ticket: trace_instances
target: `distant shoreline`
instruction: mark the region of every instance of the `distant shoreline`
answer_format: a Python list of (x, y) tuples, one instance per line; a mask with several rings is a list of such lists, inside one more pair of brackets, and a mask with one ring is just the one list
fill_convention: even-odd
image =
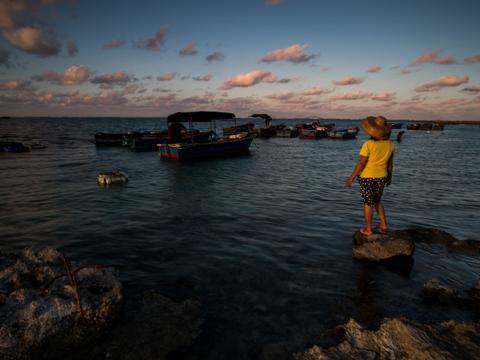
[[(87, 117), (79, 116), (9, 116), (0, 116), (0, 120), (29, 119), (100, 119), (166, 119), (166, 116), (150, 117), (122, 116), (85, 116)], [(399, 119), (389, 119), (388, 122), (414, 122), (412, 123), (432, 122), (453, 125), (480, 125), (480, 120), (421, 120)], [(362, 119), (352, 119), (318, 118), (275, 118), (274, 122), (283, 121), (289, 121), (293, 120), (309, 122), (314, 121), (359, 121)], [(239, 117), (237, 120), (245, 120), (256, 121), (257, 119)]]

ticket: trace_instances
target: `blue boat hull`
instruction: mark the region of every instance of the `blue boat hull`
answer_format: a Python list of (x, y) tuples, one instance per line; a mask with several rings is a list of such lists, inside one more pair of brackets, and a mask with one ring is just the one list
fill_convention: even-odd
[(180, 160), (215, 157), (230, 156), (248, 153), (253, 138), (252, 134), (246, 137), (238, 139), (222, 139), (213, 141), (188, 144), (164, 144), (159, 146), (160, 157)]

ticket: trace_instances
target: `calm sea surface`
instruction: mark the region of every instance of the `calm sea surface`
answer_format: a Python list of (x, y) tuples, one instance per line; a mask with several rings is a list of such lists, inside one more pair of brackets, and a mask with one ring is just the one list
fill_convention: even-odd
[[(413, 265), (409, 272), (356, 262), (351, 257), (352, 233), (363, 225), (361, 201), (357, 183), (350, 189), (343, 184), (354, 167), (365, 134), (351, 141), (284, 139), (255, 139), (249, 156), (181, 163), (159, 158), (157, 152), (134, 152), (124, 148), (98, 148), (92, 142), (95, 131), (151, 130), (165, 127), (164, 119), (26, 119), (0, 120), (0, 140), (16, 140), (27, 144), (42, 143), (48, 148), (20, 154), (0, 153), (0, 252), (16, 251), (30, 245), (49, 245), (58, 247), (76, 261), (112, 265), (118, 268), (128, 296), (146, 289), (155, 289), (177, 300), (196, 298), (201, 301), (206, 317), (200, 353), (209, 358), (247, 358), (245, 354), (258, 354), (270, 344), (315, 341), (321, 329), (344, 321), (350, 316), (367, 321), (383, 317), (405, 316), (422, 321), (469, 318), (469, 313), (458, 309), (426, 306), (419, 301), (418, 293), (426, 280), (435, 277), (462, 290), (474, 285), (480, 275), (480, 259), (446, 252), (442, 246), (418, 244)], [(391, 229), (421, 226), (441, 228), (459, 238), (480, 239), (480, 126), (446, 126), (444, 132), (406, 131), (403, 142), (397, 145), (393, 182), (383, 196)], [(130, 182), (122, 186), (98, 187), (96, 179), (98, 173), (119, 168), (129, 174)], [(356, 126), (357, 122), (337, 121), (337, 127)]]

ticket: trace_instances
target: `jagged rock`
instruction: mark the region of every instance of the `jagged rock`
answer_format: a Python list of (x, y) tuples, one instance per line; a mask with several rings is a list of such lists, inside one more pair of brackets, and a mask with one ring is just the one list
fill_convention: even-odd
[(0, 254), (0, 332), (0, 359), (5, 360), (30, 359), (52, 359), (63, 357), (66, 352), (96, 339), (118, 315), (122, 300), (122, 287), (113, 270), (105, 268), (84, 268), (77, 272), (77, 277), (81, 303), (87, 321), (82, 321), (74, 290), (66, 276), (56, 278), (59, 274), (66, 274), (61, 253), (52, 248), (28, 248), (18, 255), (8, 255)]
[(415, 245), (413, 240), (390, 234), (374, 234), (370, 236), (365, 236), (358, 231), (354, 235), (354, 245), (352, 249), (352, 254), (354, 258), (375, 261), (381, 261), (401, 256), (408, 257), (412, 256), (415, 248)]
[(457, 300), (458, 295), (458, 291), (443, 284), (437, 279), (432, 279), (423, 285), (421, 294), (424, 299), (430, 302), (434, 302), (442, 304), (449, 304)]
[(426, 360), (438, 360), (471, 359), (477, 358), (480, 351), (480, 327), (479, 323), (469, 322), (449, 321), (437, 324), (429, 325), (419, 324), (409, 320), (401, 319), (385, 319), (377, 331), (363, 329), (355, 320), (351, 319), (342, 327), (344, 334), (341, 344), (325, 349), (315, 346), (303, 352), (294, 354), (294, 360), (369, 360), (373, 359), (384, 360), (398, 359), (415, 360), (421, 359)]
[(135, 302), (135, 309), (127, 313), (125, 318), (113, 329), (105, 343), (87, 355), (82, 356), (82, 359), (95, 359), (108, 357), (117, 360), (162, 360), (175, 351), (180, 351), (193, 343), (200, 333), (200, 326), (203, 321), (199, 302), (194, 300), (186, 300), (182, 302), (176, 302), (153, 291), (147, 291), (142, 296), (139, 302)]
[(427, 228), (416, 228), (414, 229), (410, 229), (394, 231), (391, 234), (396, 237), (401, 237), (405, 239), (409, 239), (415, 242), (422, 242), (445, 245), (448, 251), (453, 252), (458, 252), (471, 255), (480, 255), (480, 241), (470, 239), (462, 240), (457, 239), (448, 233), (439, 229)]

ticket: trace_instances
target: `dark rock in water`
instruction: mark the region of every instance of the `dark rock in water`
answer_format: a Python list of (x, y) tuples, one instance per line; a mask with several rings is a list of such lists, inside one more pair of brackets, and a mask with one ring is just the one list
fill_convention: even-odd
[(408, 229), (391, 232), (392, 236), (401, 237), (405, 239), (410, 239), (416, 242), (423, 242), (435, 244), (445, 245), (448, 251), (453, 252), (458, 252), (471, 255), (480, 255), (480, 241), (473, 240), (469, 239), (465, 240), (459, 240), (448, 233), (442, 230), (427, 228), (418, 228), (414, 229)]
[(0, 360), (27, 359), (44, 359), (69, 358), (66, 353), (97, 339), (118, 315), (122, 301), (122, 287), (113, 270), (104, 268), (96, 268), (86, 267), (76, 272), (81, 303), (86, 321), (81, 318), (74, 288), (66, 276), (57, 277), (66, 273), (61, 253), (52, 248), (33, 249), (28, 247), (19, 255), (0, 255)]
[(344, 333), (342, 342), (335, 346), (323, 349), (317, 345), (303, 352), (294, 354), (294, 360), (345, 360), (349, 359), (362, 360), (376, 359), (380, 360), (403, 359), (416, 360), (420, 359), (431, 360), (476, 359), (480, 353), (480, 323), (452, 321), (429, 325), (421, 324), (405, 319), (385, 319), (378, 330), (367, 330), (352, 319), (338, 329)]
[(105, 343), (80, 358), (85, 359), (109, 358), (117, 360), (159, 360), (166, 359), (167, 355), (171, 356), (172, 352), (180, 352), (193, 343), (200, 333), (200, 326), (203, 320), (200, 310), (200, 303), (193, 300), (187, 300), (177, 303), (153, 291), (146, 291), (139, 302), (135, 302), (135, 309), (126, 314), (126, 318), (119, 322), (109, 335)]
[(445, 285), (440, 283), (439, 279), (432, 279), (425, 283), (422, 289), (421, 295), (426, 301), (431, 302), (443, 304), (450, 304), (458, 300), (458, 291)]
[(402, 237), (390, 234), (386, 235), (382, 234), (374, 234), (370, 236), (365, 236), (358, 231), (354, 235), (354, 245), (352, 251), (353, 257), (357, 259), (362, 259), (374, 261), (380, 261), (390, 259), (401, 256), (405, 257), (409, 257), (413, 254), (415, 247), (414, 241), (410, 239), (406, 239)]

